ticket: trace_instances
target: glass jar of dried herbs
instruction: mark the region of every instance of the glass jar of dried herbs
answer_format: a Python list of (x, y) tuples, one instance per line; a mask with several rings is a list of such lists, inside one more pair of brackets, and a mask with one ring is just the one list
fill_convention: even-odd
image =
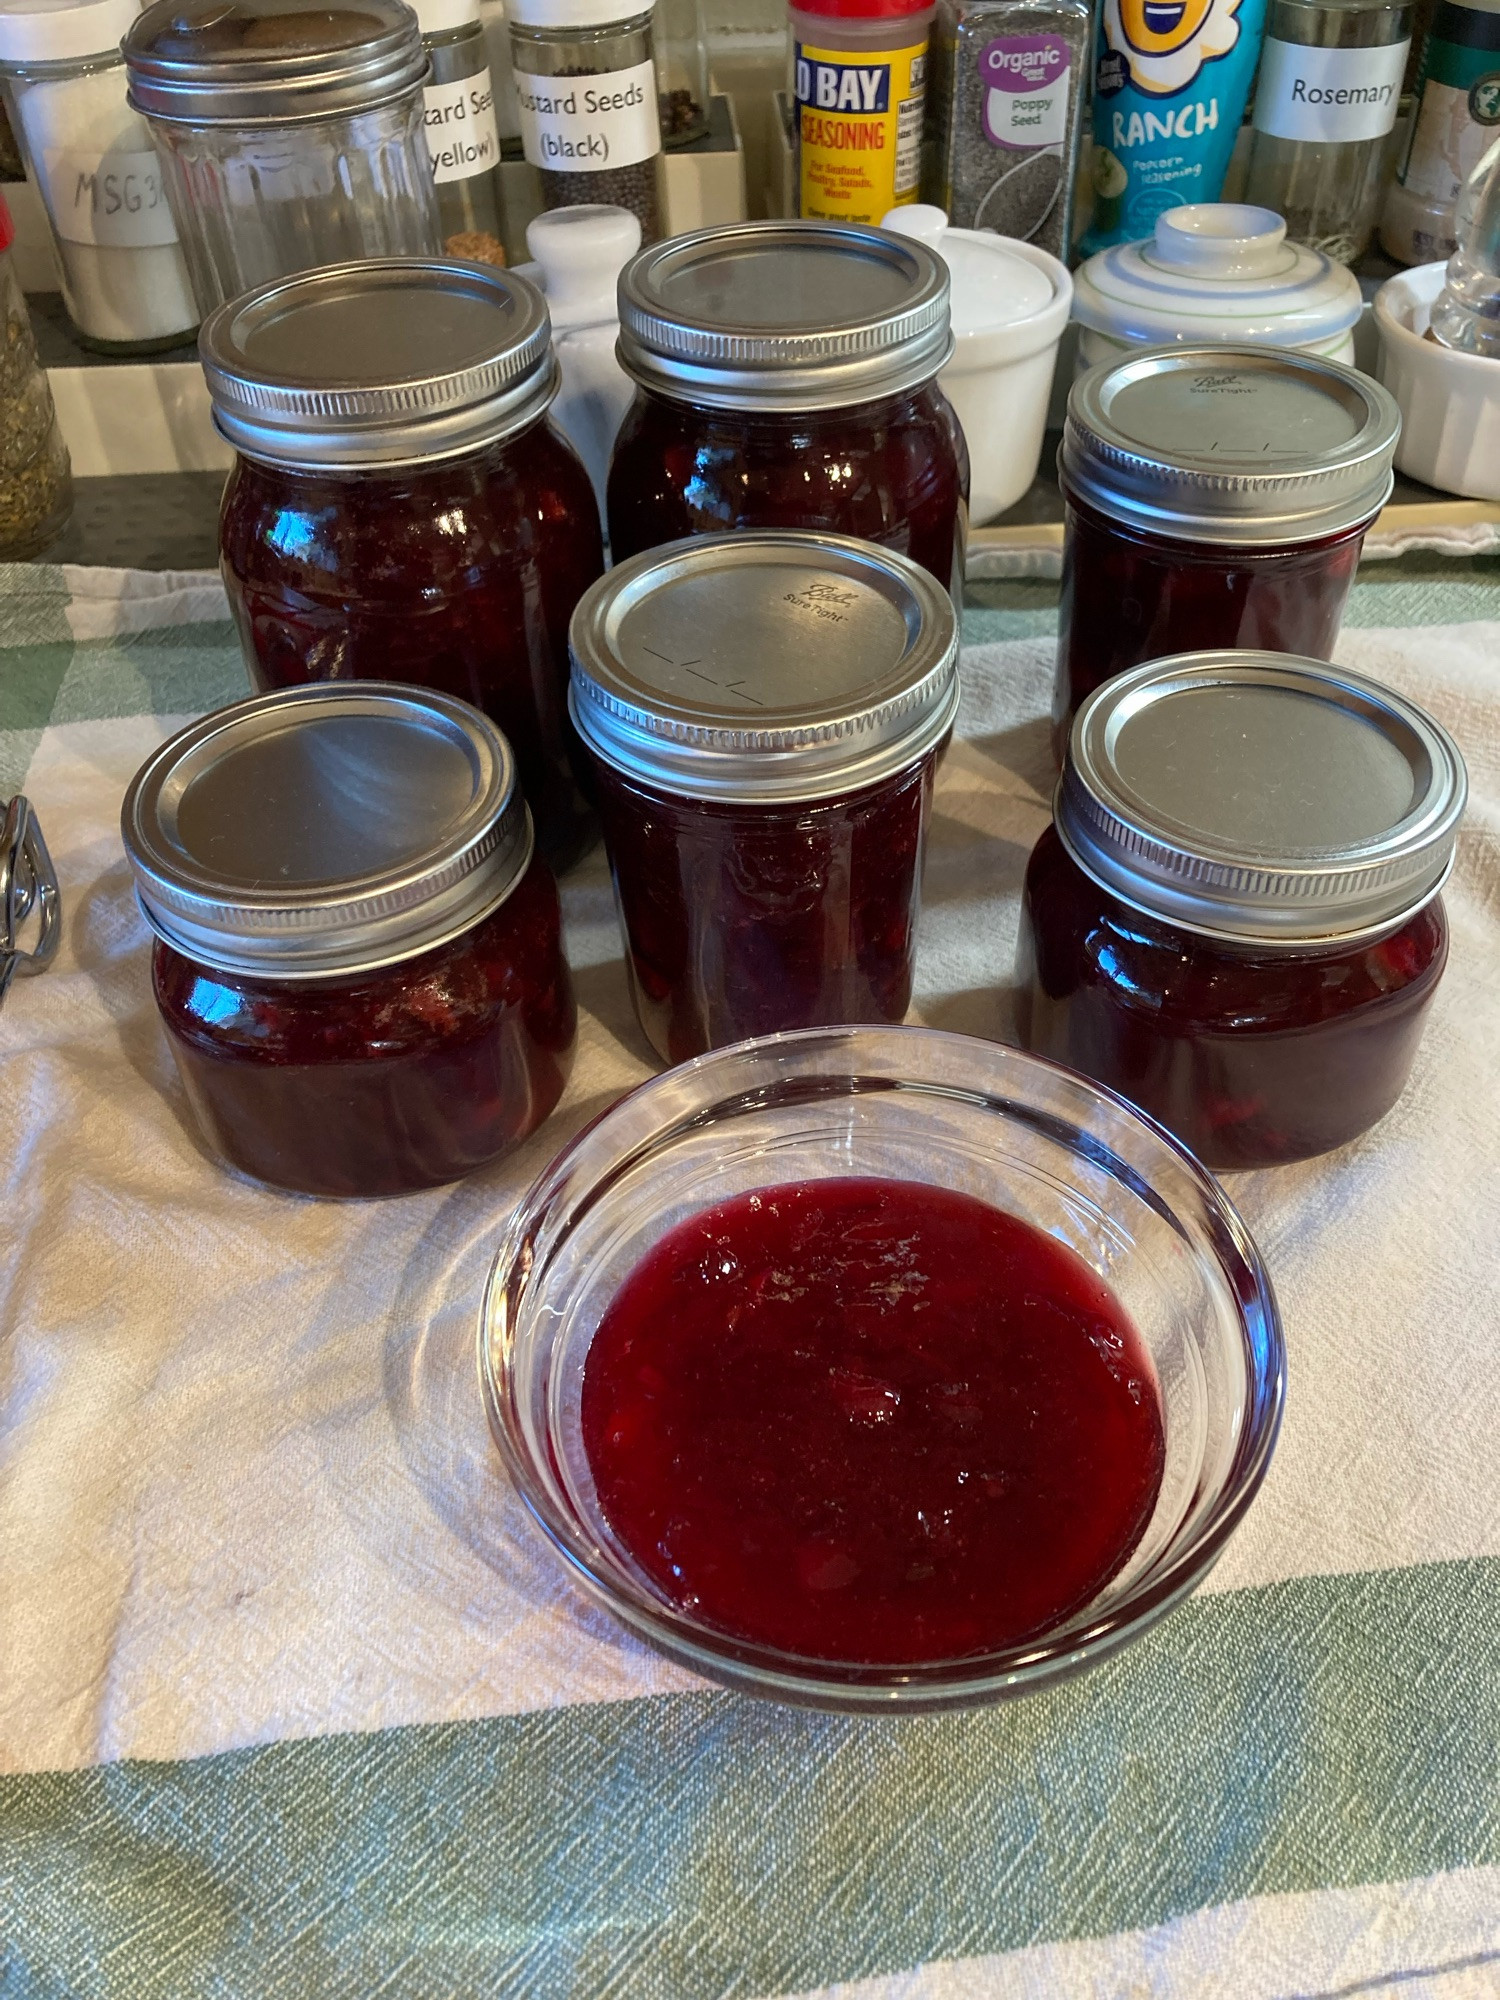
[(69, 456), (58, 426), (47, 376), (38, 362), (29, 314), (8, 253), (16, 232), (8, 209), (0, 198), (0, 388), (0, 560), (24, 560), (42, 552), (59, 535), (71, 517), (73, 501)]

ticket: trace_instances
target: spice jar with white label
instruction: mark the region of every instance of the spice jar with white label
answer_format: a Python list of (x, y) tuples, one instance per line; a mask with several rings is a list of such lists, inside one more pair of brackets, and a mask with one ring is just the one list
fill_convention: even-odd
[(662, 141), (652, 34), (652, 0), (506, 0), (525, 158), (540, 171), (544, 208), (602, 204), (627, 208), (639, 218), (644, 241), (653, 242), (662, 234), (657, 169)]
[(1369, 246), (1385, 183), (1384, 167), (1410, 44), (1413, 6), (1404, 0), (1272, 0), (1257, 87), (1245, 200), (1284, 216), (1289, 242), (1304, 244), (1346, 265)]
[(32, 180), (41, 194), (54, 238), (65, 306), (83, 343), (108, 352), (140, 352), (169, 348), (191, 339), (199, 319), (156, 154), (144, 120), (129, 106), (119, 42), (139, 12), (134, 0), (64, 0), (62, 5), (16, 0), (0, 8), (0, 73)]
[(500, 144), (495, 111), (495, 94), (478, 0), (413, 0), (432, 68), (432, 79), (424, 88), (426, 140), (435, 178), (444, 251), (450, 255), (503, 265), (505, 260), (502, 236), (498, 171)]

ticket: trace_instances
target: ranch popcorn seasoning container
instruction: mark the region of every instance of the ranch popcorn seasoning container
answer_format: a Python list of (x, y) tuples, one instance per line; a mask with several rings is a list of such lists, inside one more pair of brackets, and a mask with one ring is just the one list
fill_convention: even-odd
[(907, 0), (807, 0), (791, 9), (797, 127), (799, 214), (804, 218), (875, 225), (891, 207), (916, 201), (919, 196), (929, 37), (934, 5), (912, 7)]
[(929, 99), (926, 199), (947, 212), (954, 227), (987, 229), (1034, 244), (1066, 260), (1071, 237), (1072, 195), (1091, 35), (1090, 0), (940, 0), (931, 46), (933, 78)]
[(1151, 235), (1158, 215), (1175, 206), (1218, 200), (1254, 73), (1265, 19), (1265, 0), (1103, 0), (1095, 70), (1093, 182), (1095, 207), (1082, 252)]

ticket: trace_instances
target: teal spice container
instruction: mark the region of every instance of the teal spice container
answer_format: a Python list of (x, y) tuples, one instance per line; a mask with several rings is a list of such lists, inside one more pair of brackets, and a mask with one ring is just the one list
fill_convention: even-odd
[(1096, 42), (1092, 219), (1081, 252), (1152, 236), (1157, 217), (1170, 207), (1218, 200), (1252, 83), (1265, 24), (1266, 0), (1103, 0)]

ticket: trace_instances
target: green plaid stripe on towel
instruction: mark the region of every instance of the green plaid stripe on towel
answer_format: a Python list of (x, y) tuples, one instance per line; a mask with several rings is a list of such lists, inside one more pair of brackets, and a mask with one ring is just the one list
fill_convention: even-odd
[[(971, 1715), (857, 1722), (785, 1710), (712, 1690), (643, 1649), (575, 1593), (523, 1517), (493, 1458), (473, 1379), (473, 1328), (498, 1224), (520, 1189), (575, 1128), (652, 1068), (629, 1008), (606, 869), (597, 854), (565, 882), (569, 943), (584, 1009), (579, 1058), (564, 1106), (517, 1157), (450, 1190), (366, 1206), (277, 1197), (221, 1174), (203, 1152), (161, 1039), (117, 824), (122, 790), (147, 751), (189, 716), (244, 692), (243, 669), (212, 577), (0, 568), (0, 794), (23, 786), (39, 813), (64, 886), (65, 941), (51, 970), (10, 990), (0, 1035), (0, 2000), (611, 1995), (643, 2000), (830, 1994), (866, 2000), (1075, 1995), (1495, 1999), (1500, 1957), (1500, 564), (1410, 558), (1361, 573), (1339, 657), (1429, 706), (1467, 753), (1474, 797), (1449, 895), (1453, 952), (1410, 1090), (1382, 1127), (1330, 1159), (1229, 1179), (1274, 1273), (1289, 1338), (1289, 1413), (1267, 1486), (1205, 1589), (1120, 1659), (1060, 1691)], [(1047, 723), (1055, 585), (982, 585), (964, 661), (965, 713), (939, 782), (914, 1014), (930, 1024), (1004, 1038), (1021, 868), (1049, 810)]]

